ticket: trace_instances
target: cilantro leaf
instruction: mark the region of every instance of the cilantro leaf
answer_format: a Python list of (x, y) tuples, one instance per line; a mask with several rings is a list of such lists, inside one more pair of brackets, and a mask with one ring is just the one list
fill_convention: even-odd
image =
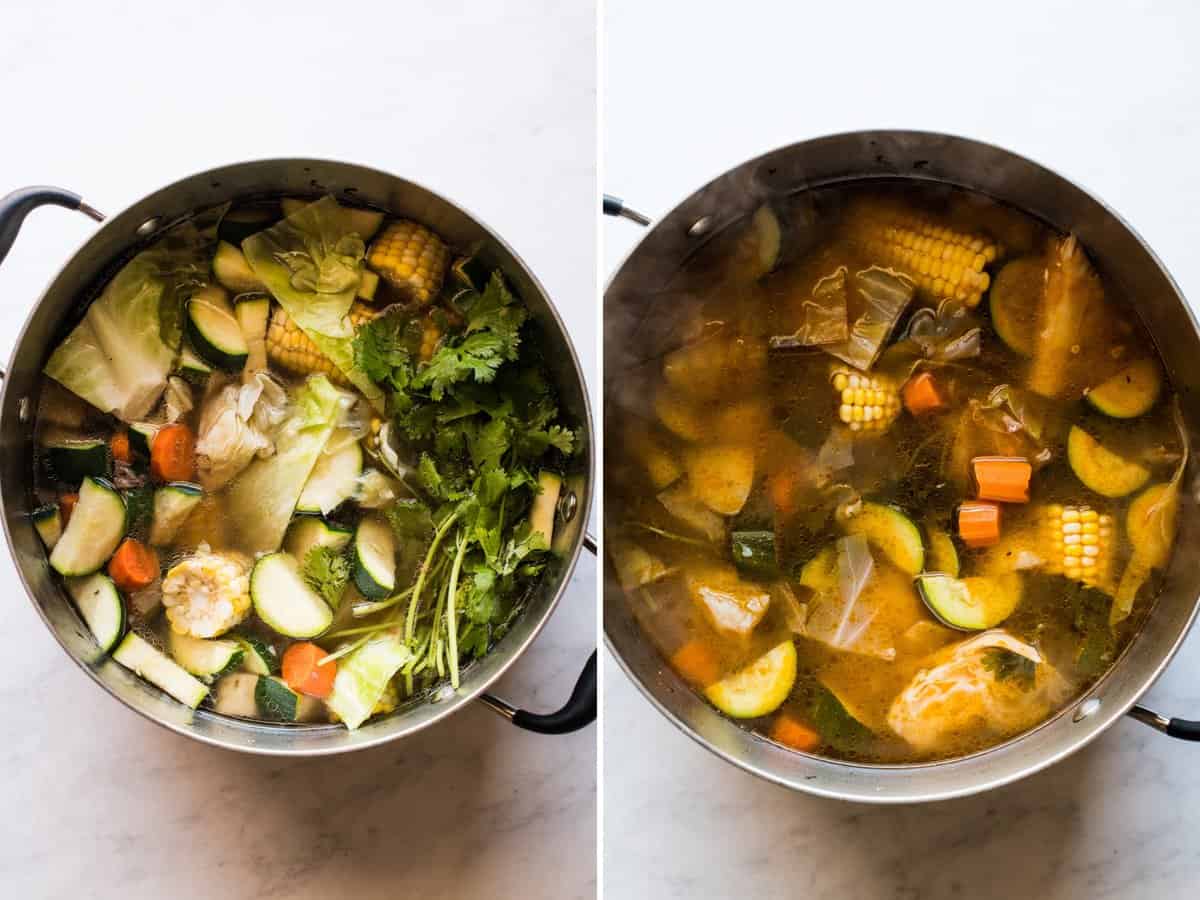
[(302, 575), (306, 583), (315, 591), (322, 596), (331, 607), (336, 609), (340, 602), (342, 594), (350, 578), (350, 564), (344, 553), (327, 546), (315, 546), (307, 554), (303, 562)]
[(1035, 683), (1036, 663), (1027, 657), (1004, 648), (990, 648), (983, 654), (982, 661), (985, 668), (991, 672), (996, 681), (1011, 681), (1023, 691), (1031, 690)]
[(403, 539), (413, 539), (426, 540), (432, 535), (434, 528), (432, 514), (428, 506), (414, 498), (403, 498), (395, 501), (386, 511), (387, 518), (397, 536)]

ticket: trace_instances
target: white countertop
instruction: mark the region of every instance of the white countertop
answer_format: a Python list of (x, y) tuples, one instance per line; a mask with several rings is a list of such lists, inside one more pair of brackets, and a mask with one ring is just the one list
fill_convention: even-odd
[[(595, 28), (590, 5), (529, 2), (503, 5), (380, 3), (356, 16), (350, 4), (290, 1), (268, 14), (266, 5), (212, 0), (204, 4), (85, 4), (54, 0), (6, 3), (0, 32), (0, 90), (6, 122), (0, 157), (0, 192), (39, 182), (70, 188), (109, 214), (184, 174), (243, 159), (281, 155), (344, 158), (408, 176), (460, 202), (503, 235), (544, 282), (568, 323), (595, 396)], [(26, 600), (7, 554), (0, 554), (0, 630), (7, 637), (0, 707), (7, 735), (0, 756), (0, 897), (182, 898), (591, 897), (595, 891), (595, 728), (557, 739), (520, 732), (478, 705), (401, 743), (344, 757), (294, 762), (246, 757), (197, 745), (156, 728), (112, 700), (67, 660)], [(495, 689), (510, 701), (543, 711), (561, 704), (595, 642), (595, 564), (585, 559), (546, 631)], [(24, 315), (55, 271), (96, 226), (77, 213), (48, 208), (33, 213), (0, 271), (0, 355), (7, 358)]]
[[(836, 131), (884, 127), (942, 130), (987, 140), (1026, 154), (1090, 188), (1123, 214), (1154, 247), (1187, 294), (1200, 299), (1200, 58), (1193, 51), (1200, 23), (1197, 6), (1157, 4), (1158, 14), (1114, 4), (1061, 3), (783, 4), (750, 0), (710, 15), (692, 3), (607, 0), (603, 188), (654, 218), (726, 168), (779, 145)], [(1132, 721), (1121, 722), (1084, 751), (1038, 776), (986, 795), (932, 805), (884, 809), (811, 798), (761, 782), (712, 756), (672, 727), (640, 694), (609, 656), (605, 667), (604, 822), (606, 895), (616, 898), (804, 897), (810, 900), (952, 898), (1191, 898), (1200, 879), (1200, 757), (1197, 746), (1169, 740)], [(1168, 714), (1200, 718), (1200, 636), (1193, 636), (1145, 701)], [(604, 269), (612, 272), (639, 234), (629, 222), (604, 222)]]

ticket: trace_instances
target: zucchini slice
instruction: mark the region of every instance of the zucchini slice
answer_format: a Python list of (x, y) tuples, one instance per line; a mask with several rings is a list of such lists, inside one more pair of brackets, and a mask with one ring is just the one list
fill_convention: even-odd
[(342, 550), (349, 542), (354, 532), (339, 525), (315, 516), (301, 516), (292, 521), (284, 540), (284, 549), (297, 560), (302, 562), (313, 548), (318, 546), (329, 547), (335, 550)]
[(186, 379), (194, 383), (202, 383), (213, 371), (212, 366), (200, 359), (190, 347), (185, 345), (181, 351), (179, 363), (179, 371)]
[(794, 645), (790, 639), (781, 643), (747, 666), (710, 685), (705, 691), (705, 695), (718, 709), (735, 718), (754, 718), (772, 713), (787, 699), (795, 682), (797, 670), (797, 657)]
[(274, 648), (254, 636), (234, 634), (229, 638), (238, 644), (243, 652), (241, 667), (244, 671), (261, 675), (270, 675), (280, 667)]
[(252, 372), (262, 371), (268, 367), (266, 343), (266, 337), (270, 315), (271, 303), (269, 296), (265, 294), (249, 294), (235, 301), (234, 313), (247, 345), (248, 353), (245, 368)]
[(257, 686), (260, 679), (259, 675), (246, 672), (235, 672), (222, 677), (216, 686), (214, 694), (214, 710), (220, 714), (248, 718), (255, 718), (259, 715), (256, 697)]
[(114, 650), (113, 657), (116, 661), (158, 687), (190, 708), (195, 709), (209, 693), (208, 687), (135, 633), (130, 632)]
[(78, 485), (85, 477), (102, 478), (111, 477), (112, 465), (110, 450), (107, 441), (99, 439), (81, 440), (67, 439), (47, 442), (42, 448), (42, 457), (47, 475), (58, 483), (72, 487)]
[(71, 576), (85, 575), (99, 570), (111, 556), (125, 535), (127, 522), (126, 507), (122, 497), (109, 482), (89, 477), (84, 479), (79, 492), (79, 499), (65, 529), (50, 555), (50, 566), (61, 574)]
[(264, 623), (280, 634), (296, 638), (311, 638), (324, 632), (332, 622), (333, 612), (321, 597), (308, 586), (301, 575), (297, 561), (288, 553), (276, 552), (259, 558), (251, 572), (250, 589), (255, 612)]
[(219, 286), (211, 285), (197, 291), (187, 302), (185, 329), (190, 343), (200, 357), (215, 367), (231, 372), (238, 372), (244, 367), (248, 354), (248, 346), (239, 324), (230, 305), (227, 292)]
[[(360, 444), (356, 441), (351, 441), (332, 453), (322, 453), (311, 471), (297, 502), (296, 511), (301, 514), (326, 515), (354, 495), (363, 469), (363, 456)], [(301, 561), (305, 557), (297, 556)]]
[(171, 482), (155, 490), (152, 526), (150, 532), (150, 543), (159, 546), (170, 544), (181, 526), (203, 497), (203, 489), (198, 485), (185, 482)]
[(281, 679), (268, 676), (260, 676), (257, 680), (255, 691), (255, 699), (258, 712), (263, 718), (276, 721), (293, 722), (297, 720), (301, 697)]
[(236, 669), (241, 665), (244, 655), (244, 649), (238, 641), (227, 639), (207, 640), (177, 633), (172, 628), (168, 638), (168, 649), (175, 661), (190, 673), (206, 681), (210, 681)]
[(238, 247), (244, 239), (267, 228), (280, 219), (281, 211), (278, 204), (272, 201), (254, 202), (231, 209), (222, 217), (218, 230), (219, 238)]
[(1007, 263), (997, 273), (989, 294), (989, 307), (993, 326), (1001, 340), (1014, 352), (1023, 357), (1031, 357), (1034, 351), (1036, 322), (1045, 280), (1045, 261), (1039, 257), (1023, 257)]
[(242, 251), (235, 246), (223, 240), (218, 242), (213, 262), (213, 271), (220, 284), (235, 294), (253, 291), (265, 291), (266, 287), (249, 265)]
[(774, 531), (736, 531), (731, 534), (731, 551), (734, 564), (740, 570), (753, 577), (763, 577), (770, 578), (778, 575), (778, 569), (776, 553), (776, 537)]
[(969, 631), (984, 630), (998, 625), (1012, 614), (1022, 599), (1023, 585), (1021, 574), (1015, 572), (991, 577), (972, 577), (961, 579), (942, 574), (925, 574), (917, 577), (916, 584), (922, 600), (937, 619), (949, 627)]
[(924, 570), (925, 553), (920, 531), (910, 518), (898, 508), (871, 502), (864, 502), (860, 511), (842, 524), (846, 534), (861, 534), (887, 557), (890, 562), (909, 575), (916, 576)]
[(109, 652), (124, 632), (126, 623), (126, 613), (123, 600), (111, 578), (101, 572), (78, 578), (68, 578), (66, 582), (68, 592), (100, 648), (104, 652)]
[(1157, 401), (1163, 387), (1163, 375), (1158, 362), (1150, 358), (1143, 358), (1133, 362), (1125, 368), (1085, 394), (1086, 401), (1098, 411), (1110, 417), (1124, 419), (1138, 417), (1149, 411)]
[(31, 513), (31, 520), (43, 543), (48, 551), (52, 550), (62, 535), (62, 519), (60, 509), (57, 503), (40, 507)]
[(149, 460), (154, 439), (161, 426), (157, 424), (142, 422), (135, 422), (130, 425), (128, 433), (132, 452), (140, 458)]
[(366, 517), (359, 524), (354, 537), (354, 581), (360, 592), (366, 597), (373, 599), (381, 599), (393, 592), (395, 585), (395, 552), (394, 535), (390, 525), (378, 518)]
[(562, 486), (562, 477), (554, 472), (543, 470), (538, 474), (539, 493), (533, 500), (529, 515), (531, 534), (540, 533), (549, 548), (554, 532), (558, 501)]
[(960, 564), (956, 547), (950, 535), (944, 529), (930, 524), (926, 529), (926, 533), (928, 541), (928, 551), (926, 555), (926, 568), (931, 573), (939, 573), (948, 575), (952, 577), (958, 577), (960, 570)]
[(1067, 447), (1068, 462), (1073, 472), (1086, 487), (1106, 497), (1117, 498), (1125, 496), (1143, 487), (1150, 478), (1150, 471), (1139, 463), (1126, 459), (1102, 445), (1096, 438), (1078, 426), (1073, 426), (1069, 433)]

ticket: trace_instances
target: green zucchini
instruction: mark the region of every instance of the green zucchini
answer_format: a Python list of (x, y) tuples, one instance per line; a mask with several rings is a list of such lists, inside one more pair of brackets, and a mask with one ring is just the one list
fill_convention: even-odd
[(1092, 407), (1109, 417), (1122, 419), (1135, 418), (1149, 411), (1157, 401), (1163, 386), (1163, 375), (1158, 362), (1151, 358), (1143, 358), (1135, 361), (1085, 394), (1085, 398)]
[(208, 687), (135, 633), (131, 632), (125, 636), (112, 655), (115, 660), (192, 709), (196, 708), (209, 693)]
[(219, 240), (213, 262), (213, 271), (220, 284), (234, 294), (238, 294), (253, 291), (266, 291), (265, 285), (249, 265), (242, 251), (235, 246), (225, 241)]
[(1025, 257), (1010, 261), (999, 270), (989, 292), (989, 308), (994, 329), (1003, 342), (1015, 353), (1027, 358), (1033, 355), (1037, 317), (1045, 281), (1045, 261), (1040, 257)]
[(215, 367), (231, 372), (242, 371), (248, 355), (248, 346), (239, 324), (230, 305), (226, 291), (219, 286), (211, 285), (199, 290), (189, 299), (187, 306), (185, 328), (190, 343), (200, 357)]
[(248, 353), (245, 368), (252, 373), (268, 369), (266, 338), (271, 308), (270, 296), (264, 294), (247, 294), (235, 299), (234, 314), (247, 345)]
[(154, 497), (155, 489), (147, 484), (125, 490), (123, 494), (127, 512), (127, 535), (144, 541), (153, 521)]
[(179, 365), (179, 371), (186, 379), (194, 383), (200, 383), (206, 380), (213, 370), (212, 366), (202, 360), (190, 347), (185, 345), (181, 350)]
[(960, 579), (945, 574), (922, 574), (915, 581), (922, 600), (938, 620), (951, 628), (970, 631), (987, 629), (998, 625), (1012, 614), (1022, 599), (1023, 589), (1022, 577), (1018, 572), (988, 577), (971, 577)]
[(131, 450), (135, 456), (145, 460), (149, 460), (154, 439), (161, 425), (144, 422), (135, 422), (130, 425), (128, 430)]
[(957, 577), (960, 571), (960, 565), (957, 550), (951, 536), (944, 529), (929, 524), (926, 529), (926, 535), (928, 542), (928, 550), (925, 563), (927, 570), (931, 573), (939, 573)]
[(327, 630), (333, 619), (333, 612), (321, 597), (308, 586), (301, 574), (297, 561), (288, 553), (276, 552), (259, 558), (250, 575), (250, 590), (255, 612), (264, 623), (280, 634), (299, 639), (312, 638)]
[(241, 667), (244, 671), (261, 675), (270, 675), (279, 669), (279, 662), (275, 651), (270, 645), (251, 635), (234, 634), (230, 636), (230, 640), (237, 642), (243, 652)]
[(210, 681), (236, 669), (240, 666), (244, 657), (244, 649), (239, 642), (229, 639), (202, 639), (180, 634), (172, 629), (168, 638), (168, 648), (175, 661), (190, 673), (206, 681)]
[(48, 551), (52, 550), (62, 535), (62, 518), (58, 503), (53, 503), (35, 509), (31, 514), (31, 520), (43, 543)]
[(304, 561), (312, 549), (317, 546), (329, 547), (335, 550), (341, 550), (348, 544), (353, 534), (349, 529), (315, 516), (300, 516), (293, 520), (285, 536), (283, 548), (298, 561)]
[(235, 672), (224, 676), (218, 681), (214, 693), (214, 710), (220, 714), (245, 718), (257, 718), (259, 714), (256, 696), (258, 683), (260, 679), (259, 675), (246, 672)]
[(203, 489), (198, 485), (185, 482), (172, 482), (155, 489), (153, 516), (149, 542), (160, 547), (169, 544), (192, 511), (203, 499)]
[(85, 575), (98, 570), (107, 562), (125, 535), (127, 520), (125, 502), (110, 482), (88, 477), (83, 480), (79, 493), (79, 499), (65, 529), (50, 555), (50, 566), (62, 575)]
[(395, 549), (394, 536), (391, 526), (379, 518), (366, 517), (359, 523), (354, 536), (354, 581), (360, 592), (367, 598), (380, 599), (391, 594), (395, 586)]
[(776, 537), (774, 531), (760, 530), (758, 531), (736, 531), (731, 534), (731, 551), (735, 566), (752, 577), (772, 577), (778, 574), (776, 551)]
[(41, 454), (46, 474), (53, 480), (63, 485), (75, 488), (85, 477), (110, 478), (112, 473), (112, 461), (110, 448), (107, 441), (100, 439), (63, 439), (49, 441), (42, 446)]
[(124, 632), (126, 623), (126, 611), (122, 597), (110, 577), (100, 572), (85, 576), (66, 580), (68, 592), (100, 648), (104, 653), (110, 651)]
[(272, 200), (245, 204), (231, 209), (222, 217), (218, 230), (218, 238), (237, 247), (248, 237), (269, 227), (281, 218), (282, 213), (278, 204)]
[(1125, 496), (1143, 487), (1150, 478), (1150, 471), (1141, 464), (1125, 458), (1102, 445), (1097, 439), (1079, 426), (1073, 426), (1069, 433), (1067, 445), (1068, 462), (1073, 472), (1086, 487), (1106, 497), (1116, 498)]
[(846, 534), (861, 534), (893, 564), (906, 573), (915, 576), (923, 572), (925, 555), (923, 542), (919, 529), (907, 515), (896, 507), (870, 502), (863, 502), (860, 511), (846, 520), (842, 527)]
[(755, 718), (770, 714), (786, 700), (794, 684), (797, 673), (797, 656), (793, 642), (788, 638), (747, 666), (708, 686), (704, 694), (714, 706), (733, 718)]
[(297, 720), (301, 697), (281, 679), (268, 676), (260, 676), (256, 682), (255, 697), (256, 705), (259, 713), (263, 718), (276, 721), (293, 722)]

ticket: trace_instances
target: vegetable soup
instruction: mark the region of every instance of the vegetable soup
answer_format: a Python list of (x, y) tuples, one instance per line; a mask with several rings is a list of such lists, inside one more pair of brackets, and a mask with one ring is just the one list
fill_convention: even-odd
[(115, 271), (49, 357), (39, 398), (32, 485), (38, 505), (32, 517), (50, 561), (102, 651), (189, 707), (282, 723), (339, 722), (352, 729), (403, 704), (459, 687), (461, 672), (507, 632), (539, 578), (573, 539), (556, 512), (563, 484), (577, 488), (576, 434), (562, 418), (524, 306), (501, 273), (486, 266), (487, 247), (456, 251), (422, 224), (374, 210), (348, 208), (327, 195), (314, 201), (284, 198), (221, 207), (174, 226)]
[(809, 191), (772, 202), (709, 240), (646, 305), (654, 316), (639, 333), (641, 365), (608, 377), (606, 547), (638, 621), (672, 668), (723, 713), (784, 746), (858, 763), (906, 763), (961, 756), (999, 743), (1055, 715), (1108, 669), (1148, 614), (1172, 550), (1181, 485), (1190, 447), (1161, 361), (1120, 286), (1105, 280), (1078, 239), (977, 194), (924, 183), (878, 181)]

